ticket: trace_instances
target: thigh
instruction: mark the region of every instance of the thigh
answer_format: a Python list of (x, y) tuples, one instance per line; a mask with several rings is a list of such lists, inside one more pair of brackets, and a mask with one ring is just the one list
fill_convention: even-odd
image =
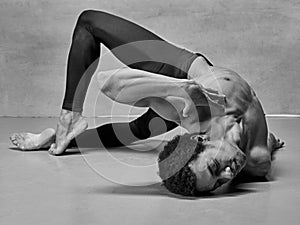
[[(97, 41), (103, 44), (122, 62), (131, 68), (143, 70), (168, 76), (179, 78), (187, 78), (187, 74), (188, 64), (192, 62), (196, 55), (184, 49), (178, 47), (166, 41), (157, 35), (145, 28), (133, 22), (115, 15), (100, 11), (93, 11), (89, 10), (86, 16), (86, 23), (90, 32), (91, 32)], [(130, 123), (130, 127), (138, 138), (143, 139), (163, 133), (177, 127), (176, 123), (165, 119), (161, 117), (150, 108), (146, 113)], [(159, 121), (159, 124), (154, 124)], [(153, 126), (149, 127), (152, 123)]]
[(103, 44), (122, 62), (132, 68), (138, 69), (169, 76), (180, 78), (186, 78), (187, 69), (188, 69), (186, 65), (187, 61), (192, 61), (196, 56), (195, 54), (186, 50), (173, 45), (147, 29), (133, 22), (115, 15), (100, 11), (88, 11), (86, 19), (81, 21), (87, 21), (86, 25), (97, 41)]

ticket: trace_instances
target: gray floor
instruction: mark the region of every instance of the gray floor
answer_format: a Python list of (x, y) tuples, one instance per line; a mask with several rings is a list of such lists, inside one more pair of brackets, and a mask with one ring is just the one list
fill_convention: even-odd
[(300, 188), (300, 151), (298, 143), (300, 119), (268, 119), (269, 127), (275, 134), (286, 142), (286, 148), (278, 154), (277, 159), (273, 166), (272, 181), (244, 183), (234, 187), (226, 187), (215, 195), (192, 199), (186, 199), (170, 194), (160, 185), (156, 170), (155, 163), (157, 152), (153, 151), (144, 153), (122, 149), (113, 150), (110, 155), (104, 150), (84, 149), (80, 152), (72, 150), (66, 156), (56, 157), (50, 156), (46, 151), (32, 152), (25, 152), (9, 149), (8, 137), (10, 133), (25, 130), (37, 131), (49, 126), (54, 128), (56, 119), (0, 118), (0, 224), (16, 225), (55, 224), (59, 225), (94, 224), (219, 224), (299, 224)]

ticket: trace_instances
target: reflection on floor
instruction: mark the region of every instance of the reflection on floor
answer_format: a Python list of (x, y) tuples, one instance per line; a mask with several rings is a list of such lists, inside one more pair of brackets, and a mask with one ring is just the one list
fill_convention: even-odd
[[(299, 127), (300, 119), (268, 119), (270, 130), (287, 143), (285, 148), (277, 156), (271, 176), (272, 180), (267, 182), (260, 180), (253, 182), (246, 181), (236, 186), (229, 186), (225, 187), (217, 193), (199, 198), (183, 198), (169, 193), (160, 185), (156, 165), (157, 150), (141, 152), (138, 146), (132, 150), (122, 148), (109, 151), (96, 149), (71, 149), (66, 155), (58, 157), (51, 156), (45, 151), (23, 152), (9, 148), (8, 135), (13, 132), (24, 131), (37, 132), (46, 127), (55, 127), (56, 119), (42, 118), (35, 119), (21, 118), (0, 118), (0, 147), (1, 151), (0, 162), (0, 224), (18, 225), (37, 224), (50, 225), (103, 224), (141, 224), (145, 225), (150, 224), (252, 224), (299, 224), (300, 186), (300, 150), (297, 141), (300, 135)], [(105, 122), (102, 118), (97, 124)]]

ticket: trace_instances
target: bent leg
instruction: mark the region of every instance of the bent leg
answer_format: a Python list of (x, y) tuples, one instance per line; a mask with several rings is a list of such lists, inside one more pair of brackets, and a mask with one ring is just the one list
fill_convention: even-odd
[[(74, 30), (71, 47), (68, 59), (67, 74), (67, 81), (61, 116), (58, 125), (56, 133), (56, 142), (49, 150), (50, 153), (56, 155), (63, 153), (73, 136), (81, 133), (86, 129), (87, 125), (81, 116), (83, 104), (92, 75), (97, 67), (98, 59), (100, 55), (100, 48), (99, 44), (103, 44), (111, 50), (114, 55), (127, 65), (133, 68), (152, 72), (170, 76), (177, 76), (177, 78), (186, 78), (186, 74), (189, 65), (197, 55), (166, 42), (156, 35), (144, 28), (134, 23), (122, 18), (104, 12), (89, 10), (83, 12), (79, 17)], [(141, 41), (150, 41), (150, 44), (146, 44)], [(140, 44), (131, 44), (136, 42)]]
[(67, 74), (67, 80), (65, 96), (63, 104), (63, 109), (80, 112), (82, 111), (83, 103), (90, 80), (97, 66), (100, 53), (100, 43), (104, 44), (120, 61), (132, 68), (138, 69), (170, 76), (174, 76), (178, 78), (186, 78), (189, 64), (198, 56), (195, 54), (175, 46), (169, 43), (150, 31), (130, 21), (114, 15), (105, 12), (89, 10), (83, 12), (79, 17), (73, 34), (72, 43), (68, 59)]
[(151, 109), (148, 110), (148, 111), (136, 119), (128, 123), (113, 123), (102, 125), (94, 129), (87, 130), (77, 137), (73, 139), (68, 147), (101, 147), (105, 147), (109, 148), (114, 147), (119, 147), (128, 145), (136, 141), (145, 139), (156, 136), (163, 133), (167, 132), (177, 127), (177, 124), (171, 121), (166, 120), (162, 118)]

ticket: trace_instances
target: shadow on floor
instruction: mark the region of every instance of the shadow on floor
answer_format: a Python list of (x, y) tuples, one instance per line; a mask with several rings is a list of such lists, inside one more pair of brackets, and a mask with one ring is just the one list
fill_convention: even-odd
[(192, 200), (212, 198), (230, 197), (234, 197), (242, 195), (256, 192), (256, 190), (243, 188), (240, 188), (234, 185), (229, 185), (215, 193), (206, 193), (200, 196), (192, 197), (178, 195), (170, 192), (160, 183), (156, 183), (151, 185), (145, 185), (141, 184), (138, 186), (113, 185), (109, 186), (95, 188), (93, 192), (97, 194), (120, 195), (126, 195), (151, 196), (166, 196), (179, 199), (188, 200)]
[[(137, 154), (146, 154), (157, 155), (158, 153), (159, 152), (155, 149), (153, 149), (146, 151), (138, 151), (131, 149), (133, 148), (125, 147), (120, 147), (118, 148), (110, 148), (106, 149), (102, 148), (80, 148), (82, 149), (74, 148), (70, 148), (68, 149), (61, 155), (59, 157), (74, 155), (88, 154), (102, 151), (106, 151), (108, 150), (115, 153), (123, 153), (125, 152)], [(10, 150), (24, 152), (30, 152), (43, 151), (47, 152), (48, 150), (48, 148), (35, 150), (28, 150), (24, 151), (16, 147), (9, 147)]]

